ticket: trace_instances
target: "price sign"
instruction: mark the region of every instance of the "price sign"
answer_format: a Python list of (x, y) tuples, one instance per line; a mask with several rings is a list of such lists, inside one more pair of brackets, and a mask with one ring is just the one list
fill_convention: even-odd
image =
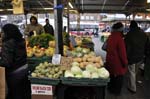
[(32, 94), (33, 95), (53, 95), (52, 88), (52, 86), (48, 85), (32, 84), (31, 86)]
[(59, 54), (54, 54), (52, 58), (52, 64), (60, 64), (61, 59), (61, 55)]

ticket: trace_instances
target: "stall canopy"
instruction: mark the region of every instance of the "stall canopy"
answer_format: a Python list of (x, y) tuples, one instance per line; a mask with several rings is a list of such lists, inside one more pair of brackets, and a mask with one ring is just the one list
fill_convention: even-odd
[[(48, 13), (53, 12), (54, 4), (54, 0), (23, 0), (24, 7), (25, 13)], [(12, 14), (12, 2), (11, 4), (12, 0), (1, 0), (0, 3), (0, 14)], [(63, 7), (64, 6), (66, 6), (67, 2), (67, 0), (62, 0)], [(17, 0), (19, 1), (21, 0)]]
[(147, 0), (75, 0), (75, 5), (79, 11), (79, 12), (84, 13), (90, 12), (91, 13), (124, 13), (126, 14), (131, 13), (142, 12), (146, 12), (147, 4)]
[[(73, 6), (72, 10), (77, 10), (81, 13), (123, 13), (128, 15), (128, 14), (140, 12), (145, 13), (147, 12), (147, 6), (148, 8), (147, 0), (62, 0), (63, 6), (66, 7), (68, 1), (72, 3)], [(25, 12), (34, 13), (40, 13), (53, 12), (53, 8), (54, 0), (23, 0), (24, 4), (24, 6)], [(0, 3), (0, 14), (5, 14), (12, 13), (12, 6), (11, 1), (13, 0), (1, 0)]]

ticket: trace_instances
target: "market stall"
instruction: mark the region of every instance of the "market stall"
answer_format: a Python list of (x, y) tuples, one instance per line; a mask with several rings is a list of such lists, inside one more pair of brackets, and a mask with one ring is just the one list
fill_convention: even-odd
[[(61, 60), (59, 61), (61, 62), (54, 62), (54, 57), (58, 54), (51, 53), (47, 53), (46, 48), (43, 52), (43, 47), (41, 51), (41, 49), (39, 45), (36, 49), (34, 45), (32, 49), (31, 47), (27, 47), (28, 53), (29, 54), (32, 52), (29, 52), (33, 50), (32, 55), (28, 55), (31, 58), (28, 58), (29, 66), (29, 67), (31, 71), (31, 75), (29, 76), (30, 82), (31, 80), (32, 98), (33, 98), (35, 94), (41, 94), (45, 95), (46, 91), (42, 90), (42, 89), (36, 92), (38, 93), (33, 93), (35, 92), (34, 88), (42, 88), (40, 87), (41, 85), (43, 89), (43, 86), (52, 87), (51, 93), (54, 93), (49, 95), (52, 99), (55, 97), (58, 99), (65, 99), (67, 92), (68, 89), (69, 91), (71, 87), (74, 87), (73, 90), (77, 88), (81, 89), (86, 88), (85, 87), (93, 90), (91, 96), (87, 96), (90, 97), (95, 97), (95, 99), (99, 99), (100, 98), (104, 99), (105, 97), (105, 86), (106, 88), (108, 81), (109, 83), (109, 72), (105, 69), (103, 61), (101, 57), (102, 56), (96, 56), (93, 50), (92, 46), (89, 47), (88, 44), (92, 43), (91, 38), (87, 37), (89, 38), (76, 38), (78, 42), (77, 41), (77, 46), (72, 49), (70, 49), (65, 44), (64, 47), (64, 53), (65, 57), (61, 55), (60, 59), (55, 59), (55, 61)], [(55, 46), (55, 44), (51, 43), (49, 43), (53, 41), (50, 41), (46, 44), (48, 44), (47, 48), (49, 48), (53, 46), (51, 45)], [(34, 53), (39, 51), (34, 50), (36, 50), (40, 50), (39, 53), (43, 53), (42, 54), (38, 56)], [(31, 64), (34, 63), (35, 61), (35, 64)], [(31, 42), (32, 41), (28, 42), (31, 43)], [(37, 43), (38, 39), (36, 42)]]

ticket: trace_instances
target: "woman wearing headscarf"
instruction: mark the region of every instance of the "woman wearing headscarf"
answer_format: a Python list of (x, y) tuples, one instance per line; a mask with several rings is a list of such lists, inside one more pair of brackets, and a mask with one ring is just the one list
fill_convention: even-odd
[(25, 30), (25, 35), (32, 36), (33, 35), (37, 35), (41, 34), (45, 32), (43, 27), (40, 23), (39, 25), (37, 18), (35, 16), (31, 16), (30, 20), (30, 24), (28, 24)]
[(2, 34), (2, 53), (0, 62), (0, 66), (1, 66), (5, 67), (6, 71), (6, 78), (7, 86), (8, 90), (7, 99), (30, 99), (30, 83), (28, 79), (28, 67), (26, 63), (27, 63), (26, 56), (27, 58), (26, 51), (25, 41), (22, 37), (22, 35), (17, 27), (18, 26), (16, 26), (12, 24), (6, 24), (2, 29), (3, 33)]
[(117, 23), (112, 26), (111, 34), (107, 40), (106, 49), (107, 54), (106, 55), (106, 66), (108, 70), (110, 73), (110, 83), (108, 85), (108, 90), (112, 93), (116, 95), (119, 95), (121, 92), (121, 88), (122, 90), (124, 76), (127, 70), (127, 67), (126, 66), (128, 62), (127, 60), (126, 53), (125, 43), (123, 37), (123, 24), (120, 22)]

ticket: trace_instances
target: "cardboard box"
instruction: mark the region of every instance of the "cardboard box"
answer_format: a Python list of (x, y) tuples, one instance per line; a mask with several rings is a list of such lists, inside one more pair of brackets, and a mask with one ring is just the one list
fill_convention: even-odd
[(1, 67), (0, 68), (0, 99), (5, 99), (5, 88), (6, 90), (5, 85), (5, 68)]
[(53, 99), (53, 87), (50, 85), (45, 85), (35, 84), (31, 84), (32, 95), (32, 99)]

